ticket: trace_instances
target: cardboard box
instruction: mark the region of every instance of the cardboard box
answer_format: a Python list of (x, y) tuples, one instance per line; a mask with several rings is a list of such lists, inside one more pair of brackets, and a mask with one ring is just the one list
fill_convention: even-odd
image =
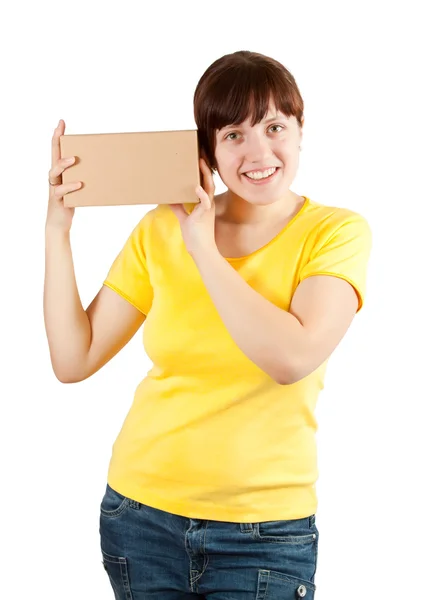
[(199, 202), (195, 190), (196, 186), (201, 184), (197, 130), (180, 130), (174, 131), (92, 134), (60, 135), (61, 158), (76, 156), (76, 163), (62, 173), (62, 183), (82, 182), (82, 188), (64, 195), (64, 205), (68, 207), (180, 203), (195, 204)]

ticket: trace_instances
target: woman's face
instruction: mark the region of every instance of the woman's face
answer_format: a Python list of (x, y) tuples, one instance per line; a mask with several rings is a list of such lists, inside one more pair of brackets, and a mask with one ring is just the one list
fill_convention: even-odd
[[(227, 126), (216, 132), (216, 145), (215, 154), (219, 175), (230, 191), (250, 203), (258, 205), (272, 204), (285, 196), (297, 172), (299, 159), (299, 148), (302, 137), (302, 133), (296, 118), (292, 116), (288, 118), (282, 114), (277, 114), (273, 103), (270, 103), (267, 115), (262, 121), (251, 127), (249, 118), (240, 125), (232, 126)], [(276, 166), (276, 172), (267, 179), (249, 179), (245, 173), (259, 171), (271, 170), (263, 175), (270, 175)]]

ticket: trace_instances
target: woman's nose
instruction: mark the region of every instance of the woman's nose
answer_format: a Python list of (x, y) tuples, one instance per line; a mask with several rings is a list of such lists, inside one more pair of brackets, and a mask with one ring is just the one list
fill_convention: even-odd
[(264, 137), (260, 136), (254, 136), (248, 140), (245, 149), (245, 158), (251, 162), (256, 161), (254, 162), (260, 161), (266, 157), (271, 154), (269, 140)]

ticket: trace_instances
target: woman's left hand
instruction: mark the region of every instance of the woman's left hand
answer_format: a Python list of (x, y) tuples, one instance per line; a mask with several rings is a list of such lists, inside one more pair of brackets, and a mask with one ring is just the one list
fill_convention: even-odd
[(201, 157), (199, 163), (203, 178), (203, 186), (196, 186), (195, 191), (200, 201), (189, 215), (186, 211), (183, 204), (169, 204), (170, 208), (176, 216), (180, 224), (183, 240), (190, 255), (194, 255), (198, 252), (205, 251), (216, 247), (215, 236), (215, 210), (214, 195), (215, 187), (212, 173), (204, 159)]

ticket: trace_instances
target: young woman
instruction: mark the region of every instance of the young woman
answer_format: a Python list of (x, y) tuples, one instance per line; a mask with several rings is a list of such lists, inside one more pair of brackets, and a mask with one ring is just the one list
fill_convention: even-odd
[[(53, 135), (49, 202), (46, 225), (45, 322), (53, 370), (61, 382), (79, 382), (93, 375), (126, 345), (143, 323), (144, 347), (154, 366), (136, 388), (135, 398), (113, 447), (105, 493), (99, 510), (102, 560), (117, 599), (283, 600), (314, 597), (319, 534), (315, 521), (317, 472), (314, 411), (328, 360), (363, 304), (371, 242), (371, 228), (362, 216), (347, 208), (324, 205), (289, 190), (298, 168), (303, 121), (303, 102), (292, 74), (277, 61), (255, 52), (241, 51), (218, 58), (201, 77), (194, 94), (194, 111), (199, 139), (203, 187), (195, 190), (200, 202), (196, 205), (159, 205), (145, 215), (130, 234), (96, 297), (85, 312), (81, 304), (74, 274), (69, 234), (74, 209), (63, 207), (62, 198), (78, 184), (60, 185), (61, 173), (74, 162), (60, 159), (59, 138), (66, 128), (62, 120)], [(213, 172), (217, 171), (228, 191), (214, 196)]]

